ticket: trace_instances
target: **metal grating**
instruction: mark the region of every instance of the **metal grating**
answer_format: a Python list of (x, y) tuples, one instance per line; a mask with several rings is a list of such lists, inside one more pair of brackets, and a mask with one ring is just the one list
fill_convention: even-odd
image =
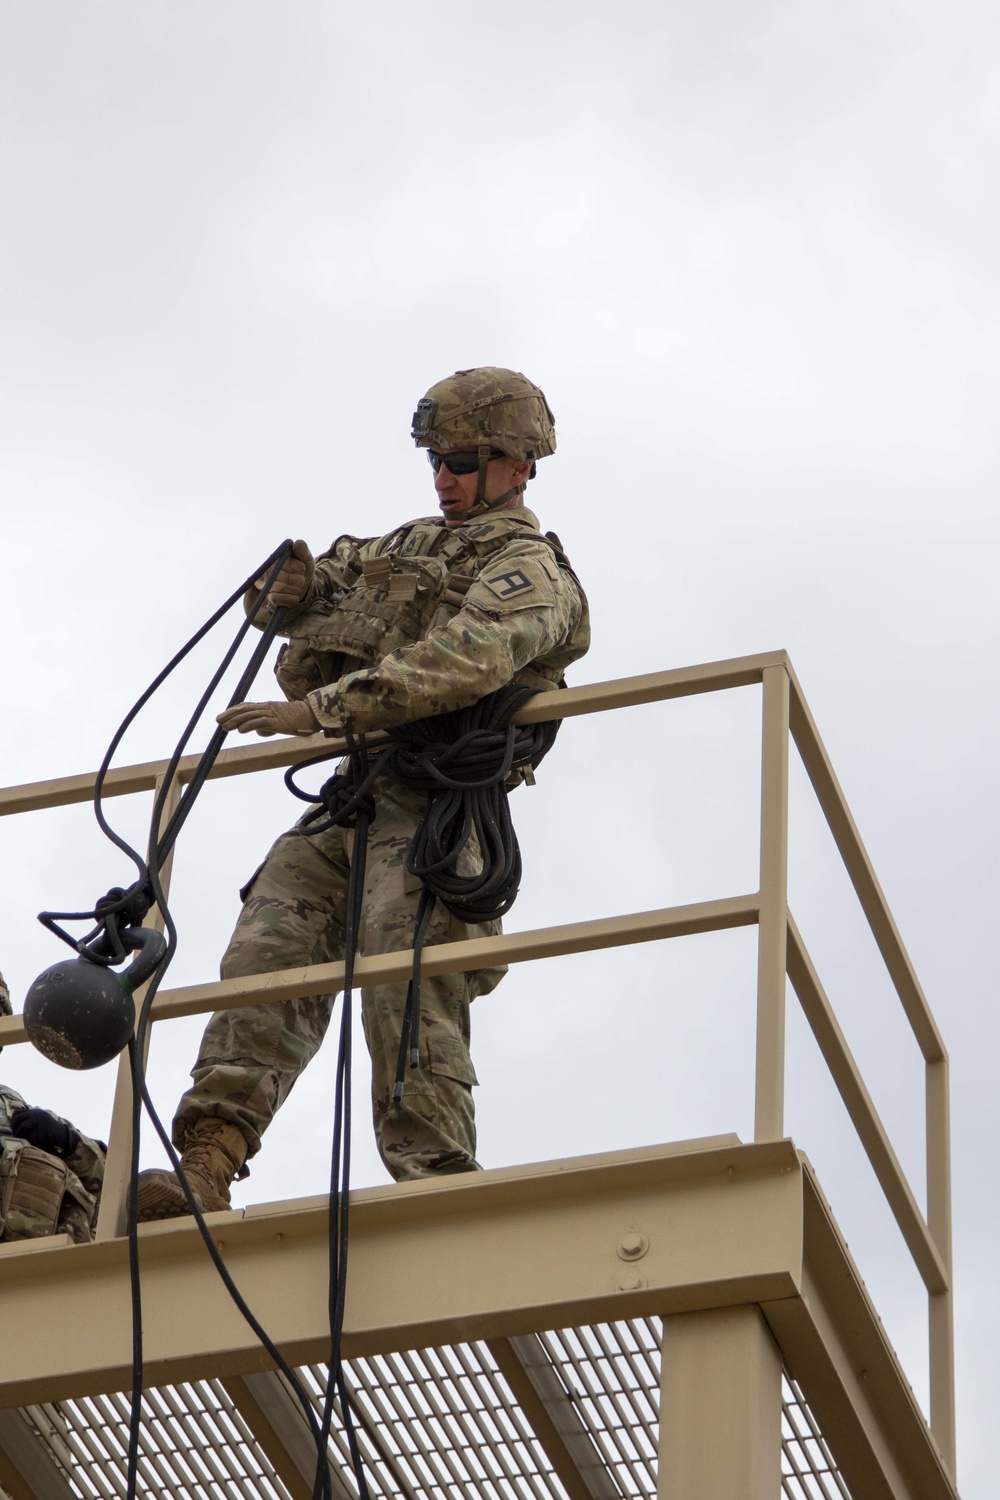
[[(424, 1497), (439, 1500), (564, 1500), (564, 1491), (552, 1471), (552, 1467), (482, 1343), (401, 1353), (351, 1362), (346, 1373), (349, 1397), (363, 1452), (381, 1494), (388, 1496)], [(326, 1378), (326, 1368), (310, 1367), (309, 1372), (318, 1406)], [(342, 1427), (338, 1435), (342, 1462), (347, 1463)]]
[[(550, 1460), (485, 1343), (474, 1343), (353, 1360), (345, 1366), (348, 1396), (374, 1500), (568, 1500)], [(656, 1493), (661, 1323), (655, 1318), (543, 1333), (537, 1339), (580, 1426), (605, 1468), (611, 1490), (625, 1500), (652, 1500)], [(138, 1493), (146, 1500), (286, 1500), (291, 1496), (222, 1385), (213, 1380), (148, 1390), (144, 1396)], [(26, 1418), (78, 1500), (114, 1500), (124, 1494), (129, 1399), (119, 1393), (23, 1409)], [(799, 1386), (786, 1373), (782, 1395), (782, 1496), (787, 1500), (852, 1500)], [(335, 1409), (329, 1456), (349, 1492), (355, 1493), (341, 1413)], [(327, 1370), (321, 1365), (299, 1371), (318, 1412), (325, 1396)]]
[[(144, 1391), (138, 1472), (139, 1495), (179, 1500), (289, 1500), (288, 1492), (259, 1448), (252, 1433), (218, 1382), (214, 1380)], [(124, 1392), (23, 1409), (59, 1468), (65, 1473), (72, 1490), (84, 1500), (106, 1500), (125, 1495), (129, 1412), (129, 1401)]]
[(786, 1371), (783, 1380), (782, 1421), (782, 1494), (792, 1500), (851, 1500), (850, 1493), (838, 1471), (833, 1458), (798, 1384)]
[(661, 1330), (660, 1320), (646, 1319), (540, 1335), (541, 1341), (592, 1440), (601, 1453), (622, 1494), (627, 1497), (656, 1494)]

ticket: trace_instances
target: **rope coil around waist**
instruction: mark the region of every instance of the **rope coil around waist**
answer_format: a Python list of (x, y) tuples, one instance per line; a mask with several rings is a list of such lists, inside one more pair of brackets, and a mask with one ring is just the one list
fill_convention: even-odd
[[(555, 742), (559, 719), (532, 725), (512, 725), (514, 715), (540, 689), (513, 683), (460, 710), (421, 719), (388, 732), (392, 743), (370, 759), (363, 741), (348, 737), (348, 768), (330, 778), (316, 795), (305, 792), (295, 784), (295, 771), (329, 758), (322, 755), (286, 772), (285, 783), (297, 798), (316, 804), (298, 825), (304, 834), (318, 834), (335, 826), (354, 827), (360, 814), (365, 827), (378, 814), (373, 788), (378, 777), (386, 774), (428, 797), (427, 809), (416, 830), (406, 860), (406, 871), (420, 879), (423, 887), (417, 912), (413, 945), (413, 968), (407, 991), (393, 1099), (401, 1099), (406, 1064), (419, 1066), (419, 1010), (422, 950), (436, 902), (470, 926), (497, 920), (509, 912), (517, 897), (522, 871), (520, 851), (509, 808), (507, 780), (513, 772), (535, 768)], [(479, 851), (478, 867), (463, 874), (458, 865), (474, 837)], [(357, 944), (357, 929), (348, 932), (348, 944)], [(358, 890), (363, 889), (364, 867), (357, 872)], [(355, 861), (366, 852), (355, 848)]]

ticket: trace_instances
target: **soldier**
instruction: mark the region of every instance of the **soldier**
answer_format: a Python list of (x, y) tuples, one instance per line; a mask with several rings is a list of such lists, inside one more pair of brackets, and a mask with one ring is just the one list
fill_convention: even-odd
[[(45, 1109), (27, 1106), (22, 1096), (0, 1082), (0, 1243), (67, 1232), (76, 1244), (92, 1241), (104, 1173), (106, 1146), (81, 1134), (73, 1125)], [(13, 1014), (8, 989), (0, 974), (0, 1014)]]
[[(298, 541), (266, 599), (263, 614), (283, 605), (285, 643), (274, 670), (288, 701), (238, 705), (218, 717), (223, 726), (262, 734), (365, 733), (464, 707), (512, 681), (553, 690), (590, 643), (587, 601), (555, 537), (543, 535), (522, 496), (539, 460), (556, 449), (552, 415), (541, 390), (517, 372), (489, 367), (461, 371), (432, 387), (416, 406), (411, 436), (429, 455), (441, 515), (408, 522), (381, 538), (341, 537), (317, 559)], [(186, 1174), (204, 1210), (228, 1209), (230, 1184), (260, 1147), (262, 1134), (324, 1038), (335, 997), (324, 996), (220, 1012), (210, 1022), (172, 1129)], [(425, 979), (420, 1000), (420, 1067), (408, 1070), (402, 1100), (392, 1098), (407, 985), (387, 984), (363, 990), (362, 1019), (371, 1057), (374, 1125), (381, 1158), (395, 1180), (477, 1169), (469, 1015), (470, 1000), (495, 988), (503, 969)], [(243, 909), (222, 964), (223, 978), (328, 961), (343, 957), (345, 901), (354, 835), (340, 826), (314, 835), (297, 826), (279, 838), (243, 895)], [(405, 871), (406, 855), (428, 797), (384, 776), (376, 784), (376, 813), (370, 835), (361, 936), (361, 951), (372, 954), (411, 947), (421, 883)], [(141, 1173), (136, 1197), (140, 1219), (162, 1218), (190, 1212), (174, 1173)], [(437, 905), (426, 941), (436, 944), (499, 931), (499, 923), (468, 926)]]

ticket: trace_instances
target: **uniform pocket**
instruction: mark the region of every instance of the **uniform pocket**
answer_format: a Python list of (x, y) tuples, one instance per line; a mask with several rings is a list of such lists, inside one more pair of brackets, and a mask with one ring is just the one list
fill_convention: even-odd
[(69, 1172), (63, 1161), (29, 1144), (16, 1139), (6, 1138), (0, 1152), (0, 1239), (20, 1239), (49, 1235), (55, 1232)]
[(430, 1072), (434, 1074), (450, 1078), (470, 1088), (477, 1085), (478, 1081), (466, 1043), (459, 1036), (439, 1036), (432, 1034), (427, 1039)]

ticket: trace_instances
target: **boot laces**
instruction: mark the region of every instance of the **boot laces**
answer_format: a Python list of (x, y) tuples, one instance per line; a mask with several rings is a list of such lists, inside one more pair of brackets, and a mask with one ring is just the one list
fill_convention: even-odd
[(193, 1134), (185, 1145), (182, 1161), (185, 1168), (200, 1171), (209, 1177), (215, 1176), (213, 1169), (218, 1165), (216, 1158), (221, 1155), (233, 1173), (236, 1169), (236, 1163), (223, 1143), (221, 1131), (214, 1130), (210, 1133), (204, 1128)]

